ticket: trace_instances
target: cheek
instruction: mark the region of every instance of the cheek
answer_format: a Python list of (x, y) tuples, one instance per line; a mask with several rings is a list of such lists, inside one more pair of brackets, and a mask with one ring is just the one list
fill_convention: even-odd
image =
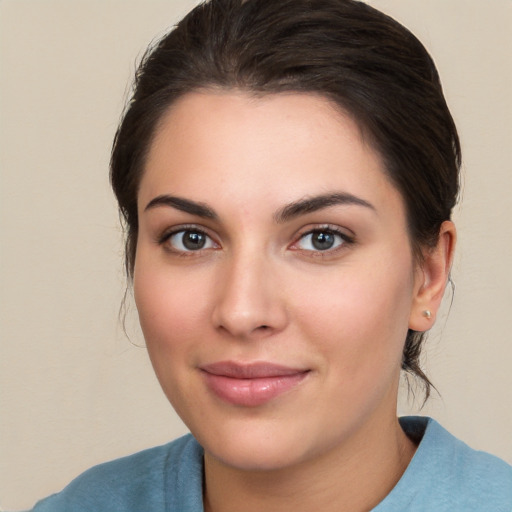
[(186, 341), (196, 337), (205, 321), (206, 300), (197, 300), (204, 297), (204, 289), (200, 288), (203, 281), (200, 275), (189, 276), (184, 272), (175, 271), (171, 272), (154, 263), (144, 261), (142, 256), (136, 264), (134, 276), (134, 293), (141, 326), (148, 348), (153, 360), (153, 354), (162, 352), (171, 353), (186, 350), (187, 346)]
[(176, 271), (172, 272), (146, 260), (141, 257), (135, 268), (134, 279), (134, 292), (140, 323), (144, 336), (150, 359), (156, 375), (165, 394), (176, 411), (186, 422), (190, 409), (187, 400), (188, 395), (198, 396), (193, 390), (198, 383), (190, 380), (190, 369), (195, 367), (198, 341), (205, 338), (204, 328), (206, 311), (205, 306), (206, 300), (199, 300), (203, 295), (200, 285), (192, 276), (188, 276), (183, 272)]
[(332, 368), (354, 378), (363, 378), (372, 374), (376, 376), (385, 372), (396, 372), (400, 368), (403, 346), (408, 328), (412, 291), (412, 276), (402, 271), (411, 264), (407, 259), (397, 262), (395, 257), (392, 263), (381, 258), (378, 264), (342, 269), (324, 283), (311, 283), (307, 287), (308, 293), (296, 294), (302, 298), (300, 308), (302, 312), (298, 317), (304, 331), (308, 331)]

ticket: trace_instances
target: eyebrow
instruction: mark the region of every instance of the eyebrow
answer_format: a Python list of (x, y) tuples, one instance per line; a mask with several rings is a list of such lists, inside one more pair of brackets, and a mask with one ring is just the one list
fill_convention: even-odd
[(214, 210), (204, 203), (192, 201), (187, 199), (169, 195), (160, 195), (151, 200), (146, 206), (144, 211), (161, 206), (167, 206), (199, 217), (216, 220), (218, 217)]
[[(284, 223), (300, 216), (327, 208), (332, 206), (343, 205), (350, 205), (361, 206), (376, 211), (375, 207), (367, 201), (354, 195), (347, 193), (330, 193), (311, 197), (307, 197), (291, 203), (278, 210), (273, 216), (276, 223)], [(216, 212), (206, 204), (201, 202), (197, 202), (183, 198), (169, 195), (160, 195), (151, 200), (146, 206), (144, 211), (163, 206), (171, 207), (189, 214), (204, 218), (215, 220), (219, 218)]]
[(343, 205), (351, 205), (360, 206), (376, 211), (375, 207), (367, 201), (354, 195), (347, 193), (332, 193), (322, 195), (304, 198), (287, 205), (274, 214), (274, 218), (277, 223), (284, 223), (302, 215), (318, 211), (332, 206)]

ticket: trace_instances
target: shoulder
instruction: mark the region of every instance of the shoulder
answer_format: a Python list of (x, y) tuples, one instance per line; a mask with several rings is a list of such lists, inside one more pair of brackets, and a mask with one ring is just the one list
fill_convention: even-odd
[[(407, 510), (462, 511), (466, 512), (487, 510), (491, 512), (510, 512), (512, 508), (512, 467), (499, 458), (487, 453), (474, 450), (451, 434), (431, 418), (410, 417), (401, 419), (401, 423), (406, 433), (412, 437), (424, 432), (416, 453), (399, 483), (388, 497), (390, 503), (396, 500), (403, 500), (407, 505)], [(375, 510), (388, 510), (383, 507)]]
[(512, 467), (500, 458), (485, 452), (472, 449), (468, 445), (451, 434), (434, 420), (428, 418), (424, 439), (421, 444), (426, 452), (424, 456), (425, 462), (433, 465), (442, 461), (445, 470), (441, 471), (438, 467), (438, 472), (445, 477), (454, 477), (459, 485), (474, 489), (500, 488), (507, 492), (508, 496), (512, 498)]
[(171, 487), (181, 479), (192, 479), (202, 477), (198, 467), (202, 458), (200, 447), (190, 434), (168, 444), (150, 449), (96, 466), (88, 470), (71, 482), (64, 490), (37, 503), (33, 510), (35, 512), (90, 512), (96, 510), (148, 511), (165, 509), (168, 496), (173, 493)]
[(460, 493), (460, 501), (465, 505), (467, 510), (512, 511), (512, 466), (499, 458), (486, 452), (474, 450), (466, 444), (452, 435), (432, 420), (431, 435), (433, 448), (432, 467), (437, 463), (442, 463), (446, 468), (440, 475), (448, 485), (444, 489), (446, 494)]

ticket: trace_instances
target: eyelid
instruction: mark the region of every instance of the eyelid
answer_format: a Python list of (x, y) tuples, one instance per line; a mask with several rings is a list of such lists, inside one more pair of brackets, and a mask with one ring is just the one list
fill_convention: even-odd
[[(164, 230), (162, 233), (157, 236), (155, 240), (158, 245), (164, 245), (173, 236), (181, 232), (186, 232), (188, 231), (200, 233), (204, 235), (210, 239), (216, 247), (221, 247), (215, 236), (211, 234), (210, 230), (200, 225), (194, 224), (182, 224), (180, 225), (176, 225)], [(201, 249), (194, 251), (184, 251), (166, 246), (166, 250), (179, 254), (199, 253), (204, 250), (208, 250), (212, 248)]]
[(176, 225), (165, 229), (161, 231), (161, 233), (157, 235), (156, 240), (157, 243), (163, 243), (173, 235), (178, 233), (182, 231), (196, 231), (204, 234), (209, 236), (209, 234), (204, 227), (193, 224), (184, 224), (180, 225)]
[[(341, 228), (340, 226), (329, 224), (319, 224), (317, 225), (310, 225), (302, 228), (294, 238), (295, 241), (289, 246), (290, 249), (307, 253), (311, 253), (317, 256), (326, 256), (334, 253), (341, 249), (354, 244), (356, 240), (355, 235), (352, 231), (347, 228)], [(321, 250), (314, 250), (304, 249), (297, 247), (298, 243), (307, 236), (316, 233), (325, 231), (323, 232), (329, 232), (342, 238), (343, 239), (343, 243), (331, 249)], [(350, 230), (350, 234), (346, 232)]]
[[(332, 224), (313, 224), (302, 227), (294, 237), (294, 241), (287, 248), (296, 251), (313, 254), (316, 256), (327, 256), (355, 243), (356, 239), (352, 230)], [(342, 238), (343, 242), (336, 247), (324, 250), (313, 250), (297, 247), (298, 243), (307, 236), (322, 231), (329, 232)], [(155, 242), (159, 245), (164, 245), (172, 236), (182, 232), (191, 231), (203, 234), (209, 238), (215, 246), (215, 249), (220, 248), (220, 244), (217, 237), (211, 233), (211, 230), (201, 225), (195, 224), (181, 224), (170, 227), (164, 230), (155, 238)], [(166, 247), (166, 250), (182, 255), (190, 255), (200, 253), (205, 250), (209, 250), (213, 248), (199, 249), (196, 251), (184, 251), (170, 247)]]

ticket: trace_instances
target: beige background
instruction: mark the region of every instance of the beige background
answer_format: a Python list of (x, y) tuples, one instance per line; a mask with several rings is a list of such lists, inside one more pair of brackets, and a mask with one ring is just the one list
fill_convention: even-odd
[[(29, 507), (38, 498), (60, 489), (75, 475), (94, 464), (172, 439), (185, 431), (161, 392), (148, 362), (132, 313), (127, 324), (131, 342), (126, 339), (116, 317), (124, 288), (118, 218), (107, 180), (109, 149), (135, 63), (148, 42), (186, 12), (193, 0), (4, 0), (0, 2), (0, 282), (1, 304), (0, 387), (0, 504), (7, 509)], [(511, 212), (512, 82), (511, 58), (512, 4), (511, 0), (373, 0), (373, 4), (409, 26), (431, 50), (440, 69), (448, 100), (459, 127), (464, 149), (464, 205), (455, 213), (461, 238), (453, 274), (457, 290), (449, 317), (443, 316), (429, 342), (427, 367), (443, 398), (435, 395), (421, 413), (433, 415), (455, 434), (477, 448), (488, 450), (512, 462), (512, 341), (508, 330), (512, 313), (512, 217)], [(419, 409), (403, 399), (400, 414)]]

